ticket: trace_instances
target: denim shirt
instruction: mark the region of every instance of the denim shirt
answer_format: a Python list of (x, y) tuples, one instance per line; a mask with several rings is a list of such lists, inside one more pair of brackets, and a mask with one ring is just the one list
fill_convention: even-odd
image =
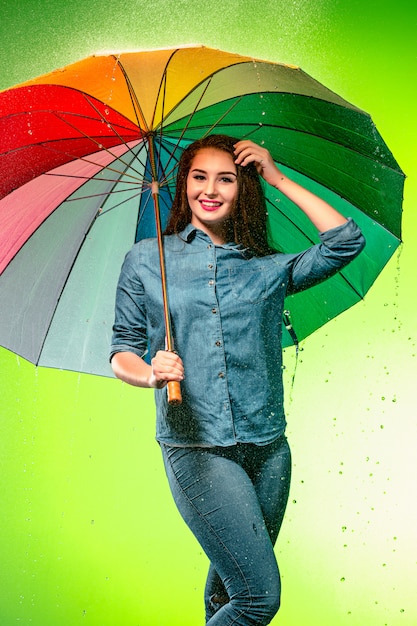
[[(316, 284), (336, 272), (352, 260), (363, 248), (364, 240), (356, 224), (351, 219), (345, 224), (320, 234), (321, 242), (298, 254), (278, 253), (262, 257), (254, 256), (235, 244), (214, 245), (208, 235), (189, 224), (181, 234), (163, 237), (169, 303), (175, 348), (184, 362), (185, 379), (181, 384), (183, 402), (178, 406), (167, 405), (166, 388), (155, 390), (157, 416), (156, 437), (158, 441), (177, 446), (229, 446), (241, 441), (265, 445), (283, 434), (286, 425), (283, 402), (281, 327), (285, 296)], [(149, 349), (151, 358), (166, 346), (158, 252), (156, 239), (146, 239), (133, 246), (124, 261), (117, 290), (111, 354), (129, 350), (142, 358)]]

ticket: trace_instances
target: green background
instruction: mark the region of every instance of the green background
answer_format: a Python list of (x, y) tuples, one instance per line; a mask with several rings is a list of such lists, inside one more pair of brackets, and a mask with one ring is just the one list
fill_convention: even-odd
[[(193, 0), (116, 0), (105, 2), (90, 0), (0, 0), (0, 90), (102, 50), (116, 51), (200, 43), (225, 50), (298, 65), (346, 99), (368, 111), (408, 177), (405, 189), (403, 247), (383, 271), (365, 300), (304, 341), (292, 391), (290, 383), (295, 364), (293, 351), (286, 351), (287, 414), (294, 459), (294, 477), (288, 511), (276, 549), (283, 578), (283, 607), (272, 624), (287, 626), (414, 626), (417, 622), (416, 460), (417, 424), (415, 409), (416, 361), (416, 178), (417, 14), (416, 2), (364, 0), (247, 0), (200, 2)], [(207, 561), (171, 502), (155, 438), (152, 392), (130, 388), (115, 380), (38, 368), (0, 349), (1, 474), (0, 581), (0, 625), (5, 626), (196, 626), (203, 623), (202, 598)]]

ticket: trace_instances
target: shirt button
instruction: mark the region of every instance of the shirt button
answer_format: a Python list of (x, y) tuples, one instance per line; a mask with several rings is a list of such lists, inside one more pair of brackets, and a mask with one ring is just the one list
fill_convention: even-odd
[(219, 347), (221, 346), (221, 342), (220, 341), (216, 341), (215, 344), (218, 348)]
[(215, 308), (213, 308), (212, 311), (213, 314), (217, 314), (217, 309)]
[(208, 269), (212, 269), (213, 267), (213, 265), (212, 264), (208, 264)]
[(219, 372), (218, 377), (220, 378), (224, 378), (225, 376), (226, 375), (222, 372)]
[(208, 284), (211, 286), (214, 285), (214, 280), (210, 280)]

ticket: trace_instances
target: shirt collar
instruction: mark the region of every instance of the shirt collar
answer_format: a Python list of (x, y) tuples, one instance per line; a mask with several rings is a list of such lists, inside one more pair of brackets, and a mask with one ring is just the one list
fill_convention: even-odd
[(197, 233), (197, 230), (195, 226), (190, 223), (185, 227), (185, 228), (180, 234), (180, 236), (183, 240), (188, 242), (189, 243), (194, 239)]
[[(180, 234), (181, 239), (182, 239), (188, 243), (192, 242), (196, 236), (207, 241), (211, 241), (208, 235), (201, 230), (196, 228), (193, 224), (189, 223), (185, 228)], [(217, 247), (221, 247), (225, 249), (230, 249), (239, 251), (243, 256), (250, 259), (253, 255), (250, 251), (244, 248), (241, 244), (237, 244), (233, 242), (229, 242)]]

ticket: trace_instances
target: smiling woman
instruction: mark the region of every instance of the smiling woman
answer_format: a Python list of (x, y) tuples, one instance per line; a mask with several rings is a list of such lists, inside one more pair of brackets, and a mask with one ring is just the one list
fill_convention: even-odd
[[(282, 343), (276, 320), (282, 318), (285, 296), (320, 283), (350, 263), (365, 245), (359, 228), (324, 201), (282, 174), (266, 149), (250, 141), (212, 135), (186, 148), (179, 163), (176, 194), (171, 212), (174, 232), (165, 236), (164, 251), (169, 281), (171, 319), (176, 351), (166, 349), (159, 282), (154, 270), (157, 246), (153, 240), (142, 241), (129, 252), (121, 271), (116, 298), (116, 313), (111, 350), (112, 367), (117, 377), (134, 386), (154, 388), (157, 411), (157, 439), (161, 446), (167, 477), (178, 509), (210, 560), (205, 596), (206, 625), (268, 625), (280, 607), (281, 583), (274, 548), (287, 504), (291, 472), (290, 452), (285, 433), (282, 370)], [(321, 242), (300, 253), (284, 254), (267, 249), (265, 200), (259, 178), (288, 196), (321, 232)], [(183, 403), (170, 404), (166, 386), (182, 383)], [(252, 208), (253, 195), (244, 194), (246, 178), (259, 193)], [(255, 214), (259, 228), (253, 232), (246, 221)], [(258, 250), (248, 244), (246, 232), (258, 243)], [(186, 226), (178, 233), (178, 214), (183, 217)], [(149, 349), (151, 364), (142, 359)], [(239, 227), (246, 222), (246, 230)]]

